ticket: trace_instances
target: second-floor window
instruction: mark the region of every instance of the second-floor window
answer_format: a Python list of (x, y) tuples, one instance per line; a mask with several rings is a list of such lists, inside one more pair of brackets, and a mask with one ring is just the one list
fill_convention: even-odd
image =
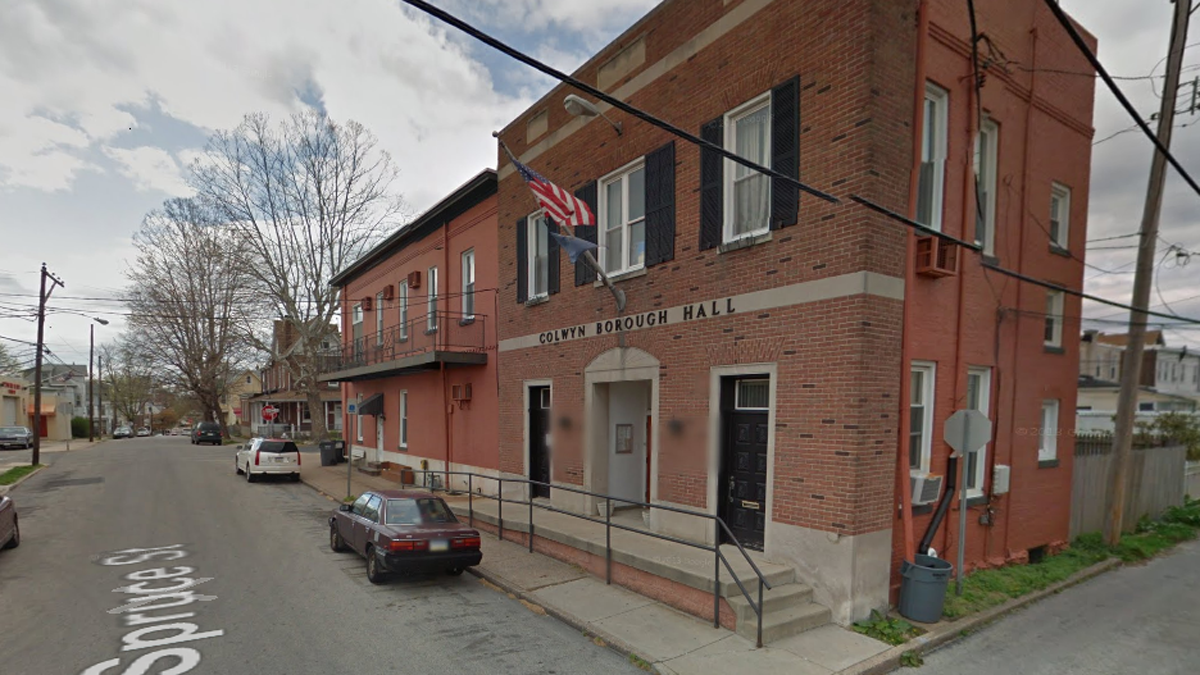
[(975, 243), (981, 245), (985, 254), (993, 254), (996, 222), (996, 185), (999, 126), (991, 120), (984, 120), (976, 139), (974, 164), (976, 185), (976, 218)]
[(364, 313), (361, 303), (357, 303), (353, 305), (351, 315), (352, 328), (351, 332), (354, 348), (359, 351), (365, 347), (362, 343), (363, 333)]
[(1068, 249), (1069, 219), (1071, 191), (1069, 187), (1058, 183), (1053, 183), (1051, 189), (1050, 219), (1049, 232), (1051, 245), (1063, 249)]
[(530, 215), (526, 220), (527, 234), (528, 278), (528, 297), (531, 299), (549, 296), (549, 231), (547, 225), (547, 216), (541, 211)]
[(1049, 290), (1047, 294), (1045, 319), (1044, 340), (1045, 346), (1058, 348), (1062, 346), (1064, 300), (1064, 295), (1062, 291)]
[[(769, 177), (730, 160), (725, 160), (725, 242), (764, 233), (768, 230), (771, 206)], [(771, 164), (771, 98), (767, 93), (726, 114), (725, 125), (725, 147), (737, 155), (769, 168)]]
[(607, 274), (614, 274), (643, 268), (645, 258), (645, 169), (641, 159), (636, 164), (622, 169), (616, 173), (600, 181), (600, 202), (598, 219), (602, 225), (602, 246), (600, 250), (600, 263)]
[(474, 310), (475, 306), (475, 251), (472, 249), (462, 253), (462, 313), (464, 319), (470, 319), (474, 318), (475, 314)]
[(376, 338), (377, 345), (382, 346), (384, 342), (384, 308), (383, 306), (384, 294), (381, 292), (376, 294), (375, 304)]
[(935, 365), (929, 362), (913, 362), (911, 368), (909, 453), (911, 470), (925, 472), (929, 470), (932, 450), (933, 426), (933, 413)]
[(437, 305), (438, 289), (438, 269), (436, 266), (428, 268), (427, 287), (427, 332), (432, 332), (438, 329)]
[(407, 281), (398, 284), (398, 339), (405, 342), (408, 338), (409, 306), (409, 289)]
[(916, 220), (933, 229), (941, 231), (944, 188), (945, 166), (948, 129), (948, 92), (931, 83), (927, 83), (925, 96), (921, 159)]

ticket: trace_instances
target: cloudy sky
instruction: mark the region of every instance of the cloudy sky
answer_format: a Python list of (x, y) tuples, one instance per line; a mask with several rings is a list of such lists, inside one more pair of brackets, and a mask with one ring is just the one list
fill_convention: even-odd
[[(187, 195), (182, 169), (213, 130), (232, 128), (251, 110), (282, 116), (306, 106), (322, 106), (335, 120), (355, 119), (371, 129), (398, 163), (403, 194), (411, 207), (420, 211), (495, 159), (490, 131), (500, 128), (550, 87), (548, 79), (391, 0), (210, 0), (203, 2), (152, 0), (4, 0), (0, 5), (0, 223), (0, 337), (34, 340), (35, 325), (23, 317), (36, 299), (39, 264), (44, 261), (67, 283), (51, 304), (63, 309), (48, 320), (47, 345), (60, 360), (86, 363), (89, 315), (112, 321), (96, 331), (101, 341), (122, 329), (121, 303), (91, 299), (120, 297), (127, 263), (134, 257), (130, 239), (145, 213), (169, 197)], [(657, 0), (442, 0), (436, 3), (561, 69), (571, 71), (651, 8)], [(1064, 7), (1099, 38), (1101, 58), (1114, 75), (1161, 75), (1172, 6), (1168, 0), (1063, 0)], [(1130, 131), (1095, 146), (1089, 240), (1126, 234), (1137, 230), (1151, 153), (1147, 139)], [(1163, 238), (1200, 253), (1200, 198), (1172, 176), (1164, 201)], [(1113, 274), (1088, 269), (1088, 291), (1128, 302), (1134, 249), (1089, 250), (1088, 262)], [(1177, 313), (1200, 317), (1200, 255), (1189, 265), (1163, 265), (1160, 290)], [(1096, 140), (1126, 129), (1131, 121), (1101, 86), (1097, 91)], [(1144, 116), (1157, 111), (1162, 78), (1125, 81), (1121, 84)], [(1200, 129), (1185, 126), (1176, 132), (1175, 153), (1200, 178)], [(1200, 344), (1200, 331), (1181, 329), (1168, 334), (1169, 342)], [(1119, 310), (1088, 305), (1086, 316), (1120, 319)], [(1200, 75), (1199, 45), (1188, 52), (1189, 77)], [(1130, 245), (1130, 238), (1095, 243), (1095, 247)], [(30, 353), (22, 343), (5, 340), (11, 351)], [(1200, 113), (1179, 118), (1178, 126), (1200, 120)]]

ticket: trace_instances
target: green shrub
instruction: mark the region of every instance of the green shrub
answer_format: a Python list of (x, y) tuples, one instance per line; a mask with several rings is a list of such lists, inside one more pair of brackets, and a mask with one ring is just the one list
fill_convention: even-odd
[(71, 421), (71, 430), (73, 438), (85, 438), (89, 436), (89, 429), (90, 425), (88, 419), (84, 417), (74, 417)]
[(877, 610), (872, 610), (871, 617), (866, 620), (855, 623), (853, 627), (855, 631), (892, 645), (899, 645), (925, 632), (904, 620), (880, 614)]

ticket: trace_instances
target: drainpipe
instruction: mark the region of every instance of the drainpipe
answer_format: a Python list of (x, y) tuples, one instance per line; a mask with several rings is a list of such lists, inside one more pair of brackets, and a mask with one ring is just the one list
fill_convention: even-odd
[[(977, 196), (974, 189), (976, 177), (974, 170), (974, 144), (979, 122), (975, 113), (977, 93), (974, 80), (974, 71), (968, 74), (968, 120), (967, 127), (966, 166), (963, 172), (962, 230), (961, 238), (968, 241), (973, 240), (975, 220), (978, 216)], [(958, 295), (956, 311), (956, 334), (954, 379), (953, 394), (956, 408), (962, 399), (963, 365), (963, 345), (966, 339), (964, 328), (965, 268), (960, 259), (959, 263), (958, 284)], [(948, 523), (943, 533), (943, 555), (950, 560), (950, 534), (952, 529)], [(959, 460), (968, 465), (966, 454)], [(963, 542), (959, 541), (954, 545), (962, 546)], [(956, 570), (956, 574), (961, 575), (962, 570)], [(965, 490), (966, 482), (960, 488)], [(966, 507), (960, 504), (959, 508)]]
[[(909, 479), (908, 440), (911, 431), (909, 409), (911, 397), (911, 336), (910, 327), (914, 318), (913, 304), (915, 241), (915, 234), (909, 230), (906, 235), (905, 276), (905, 298), (903, 307), (898, 442), (897, 449), (896, 488), (900, 495), (904, 542), (904, 560), (915, 561), (911, 490)], [(913, 114), (913, 164), (910, 176), (909, 206), (908, 216), (915, 219), (918, 199), (922, 141), (926, 70), (926, 46), (929, 24), (927, 0), (920, 0), (917, 10), (917, 35)]]
[[(449, 490), (450, 486), (449, 482), (452, 458), (452, 430), (451, 417), (453, 406), (449, 396), (448, 374), (444, 361), (439, 361), (442, 378), (442, 397), (444, 405), (443, 413), (446, 444), (445, 463), (445, 474), (443, 484), (443, 489)], [(449, 276), (450, 259), (449, 254), (448, 231), (451, 223), (448, 221), (443, 224), (443, 248), (444, 262), (443, 273), (438, 276), (447, 279), (446, 290), (450, 289)], [(447, 312), (446, 322), (438, 321), (438, 333), (434, 335), (434, 347), (436, 351), (439, 340), (445, 345), (445, 338), (450, 328), (450, 316)], [(436, 313), (444, 295), (439, 292), (439, 296), (433, 305)]]

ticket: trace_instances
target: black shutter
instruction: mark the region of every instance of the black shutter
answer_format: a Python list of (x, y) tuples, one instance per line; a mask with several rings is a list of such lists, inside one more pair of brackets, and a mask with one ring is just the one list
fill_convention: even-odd
[[(723, 176), (724, 158), (717, 152), (701, 147), (701, 173), (700, 182), (701, 196), (699, 249), (704, 250), (713, 248), (719, 245), (722, 239), (724, 213), (723, 198)], [(702, 125), (700, 135), (703, 140), (723, 147), (723, 116)]]
[[(799, 137), (800, 133), (799, 106), (799, 77), (795, 76), (772, 89), (771, 96), (771, 153), (771, 168), (788, 177), (799, 180)], [(772, 177), (771, 188), (771, 207), (770, 228), (775, 229), (795, 225), (798, 218), (799, 188), (785, 180)]]
[[(559, 244), (555, 238), (547, 236), (547, 259), (548, 271), (547, 278), (548, 294), (557, 294), (560, 290), (560, 263)], [(560, 230), (556, 222), (547, 215), (544, 220), (548, 232), (558, 234)]]
[(517, 302), (524, 304), (528, 299), (528, 251), (526, 217), (518, 218), (516, 226), (517, 285)]
[(647, 154), (645, 162), (645, 263), (647, 267), (672, 260), (674, 256), (675, 228), (675, 146), (673, 141)]
[[(581, 254), (577, 259), (575, 266), (575, 285), (579, 286), (592, 283), (597, 279), (596, 271), (586, 261)], [(597, 182), (589, 182), (574, 193), (576, 197), (588, 205), (594, 215), (598, 216), (597, 203)], [(597, 243), (597, 226), (580, 226), (575, 228), (575, 237), (593, 243)]]

